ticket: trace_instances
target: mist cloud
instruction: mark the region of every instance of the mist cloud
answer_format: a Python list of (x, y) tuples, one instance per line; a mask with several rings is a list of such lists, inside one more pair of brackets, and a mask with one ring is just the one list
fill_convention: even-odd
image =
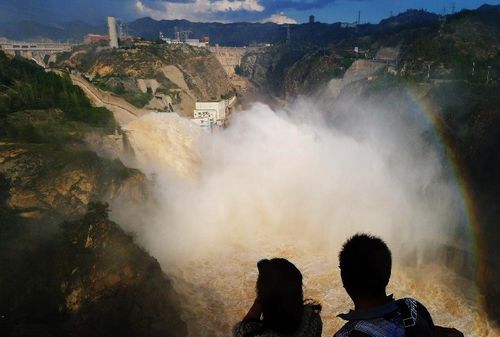
[[(151, 214), (141, 215), (141, 219), (147, 218), (148, 227), (140, 236), (155, 255), (178, 261), (180, 255), (193, 253), (193, 246), (202, 250), (217, 243), (238, 241), (244, 246), (246, 237), (256, 231), (273, 240), (300, 238), (312, 242), (321, 242), (330, 247), (338, 247), (346, 237), (360, 231), (366, 231), (383, 236), (396, 246), (404, 246), (411, 252), (439, 240), (445, 240), (456, 221), (452, 189), (444, 179), (440, 162), (436, 153), (423, 142), (420, 126), (406, 124), (395, 116), (385, 121), (376, 116), (388, 117), (375, 107), (358, 104), (359, 111), (364, 117), (356, 117), (356, 124), (349, 123), (340, 103), (336, 112), (326, 112), (309, 100), (299, 100), (287, 111), (274, 112), (266, 105), (256, 104), (250, 110), (236, 114), (229, 129), (212, 134), (203, 134), (195, 142), (189, 141), (189, 146), (180, 145), (187, 139), (174, 141), (172, 134), (155, 134), (146, 130), (142, 136), (136, 133), (132, 142), (144, 149), (159, 146), (155, 151), (175, 162), (175, 155), (181, 163), (184, 159), (199, 166), (197, 176), (192, 179), (184, 179), (173, 173), (164, 160), (161, 165), (154, 161), (154, 156), (137, 154), (139, 168), (147, 172), (154, 172), (157, 195), (161, 207)], [(173, 122), (158, 115), (151, 115), (143, 121), (150, 128)], [(332, 115), (345, 120), (337, 127), (328, 122)], [(172, 237), (178, 238), (170, 243)]]
[[(183, 311), (192, 336), (204, 334), (227, 336), (231, 324), (242, 318), (247, 305), (251, 304), (255, 283), (255, 262), (264, 257), (283, 256), (295, 262), (305, 275), (306, 295), (320, 300), (329, 315), (348, 309), (349, 301), (341, 285), (336, 267), (338, 250), (346, 238), (358, 232), (367, 232), (383, 237), (392, 249), (396, 264), (409, 258), (413, 266), (437, 256), (436, 249), (452, 243), (459, 216), (452, 183), (448, 178), (434, 144), (426, 139), (427, 129), (403, 103), (392, 98), (374, 101), (345, 96), (332, 102), (327, 95), (321, 99), (300, 98), (285, 109), (274, 111), (267, 105), (257, 103), (247, 110), (235, 113), (227, 129), (211, 133), (202, 132), (187, 120), (167, 114), (146, 115), (126, 129), (130, 143), (135, 151), (137, 166), (151, 178), (156, 202), (139, 209), (124, 200), (112, 206), (114, 219), (136, 235), (137, 242), (158, 259), (180, 295)], [(392, 286), (399, 295), (425, 296), (431, 292), (412, 293), (404, 274), (396, 273)], [(435, 277), (433, 285), (441, 297), (440, 302), (432, 299), (432, 306), (457, 298), (449, 283), (444, 284)], [(341, 322), (329, 320), (325, 324), (325, 332), (332, 334)], [(467, 310), (467, 302), (459, 302), (456, 312), (460, 315)], [(448, 315), (447, 310), (437, 307), (436, 312)], [(214, 320), (212, 312), (217, 312), (218, 319)]]

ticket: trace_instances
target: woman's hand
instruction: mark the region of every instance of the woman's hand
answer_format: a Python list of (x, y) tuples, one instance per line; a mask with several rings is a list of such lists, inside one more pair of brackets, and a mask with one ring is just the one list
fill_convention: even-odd
[(260, 302), (258, 298), (258, 296), (254, 301), (251, 307), (246, 315), (243, 320), (244, 321), (255, 320), (259, 321), (262, 313), (262, 310)]

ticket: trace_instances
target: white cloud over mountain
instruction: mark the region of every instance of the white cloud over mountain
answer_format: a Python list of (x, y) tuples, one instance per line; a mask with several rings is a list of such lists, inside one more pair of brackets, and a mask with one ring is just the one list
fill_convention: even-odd
[(260, 21), (264, 23), (269, 22), (270, 22), (278, 24), (297, 24), (298, 22), (294, 19), (287, 16), (282, 12), (280, 13), (271, 15), (271, 16)]
[(209, 20), (220, 21), (231, 21), (226, 18), (222, 18), (219, 14), (231, 14), (227, 12), (247, 11), (248, 12), (264, 12), (265, 8), (258, 0), (237, 0), (233, 1), (227, 0), (218, 0), (214, 1), (206, 0), (196, 0), (193, 2), (170, 2), (168, 1), (156, 3), (153, 7), (144, 1), (136, 0), (136, 10), (142, 15), (146, 15), (158, 20), (161, 19), (186, 19), (192, 21), (205, 21)]

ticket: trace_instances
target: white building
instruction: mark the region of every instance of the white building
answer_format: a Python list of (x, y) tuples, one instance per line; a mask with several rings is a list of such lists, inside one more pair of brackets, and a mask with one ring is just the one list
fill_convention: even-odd
[(214, 126), (224, 127), (227, 125), (228, 119), (231, 113), (231, 106), (235, 101), (236, 97), (230, 98), (232, 99), (210, 102), (196, 102), (194, 111), (193, 116), (193, 121), (202, 127), (211, 128), (216, 127)]
[(181, 36), (180, 34), (176, 34), (177, 36), (173, 39), (165, 37), (163, 33), (161, 31), (159, 34), (159, 38), (168, 44), (187, 44), (196, 47), (203, 47), (205, 48), (209, 46), (209, 45), (208, 41), (201, 41), (200, 39), (196, 39), (182, 38), (181, 40)]

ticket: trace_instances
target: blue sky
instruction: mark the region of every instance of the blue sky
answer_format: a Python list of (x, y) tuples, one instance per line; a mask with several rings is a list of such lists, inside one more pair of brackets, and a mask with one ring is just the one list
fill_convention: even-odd
[[(103, 22), (104, 18), (109, 15), (113, 15), (125, 20), (130, 20), (147, 16), (157, 19), (187, 19), (193, 21), (219, 21), (223, 22), (246, 21), (305, 22), (310, 14), (314, 14), (317, 20), (322, 22), (355, 21), (360, 10), (362, 21), (375, 23), (389, 16), (391, 12), (395, 14), (402, 12), (410, 8), (424, 9), (438, 13), (450, 12), (454, 6), (455, 10), (476, 8), (485, 3), (483, 0), (361, 0), (206, 0), (0, 0), (0, 21), (6, 22), (28, 19), (35, 20), (40, 22), (81, 20), (93, 23)], [(500, 0), (489, 0), (488, 4), (499, 4)]]

